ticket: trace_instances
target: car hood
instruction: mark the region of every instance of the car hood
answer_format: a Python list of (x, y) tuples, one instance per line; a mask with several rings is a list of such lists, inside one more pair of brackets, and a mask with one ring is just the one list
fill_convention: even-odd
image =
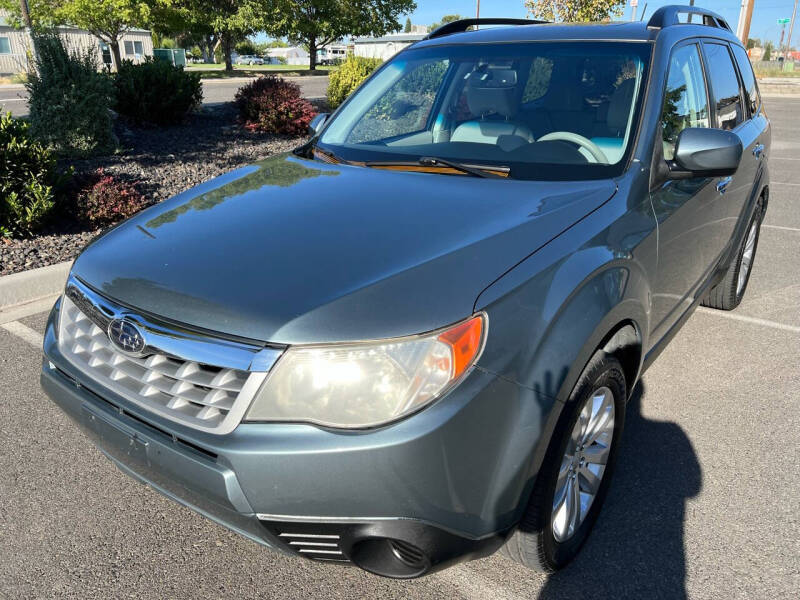
[(362, 340), (421, 333), (452, 323), (471, 315), (480, 292), (520, 261), (609, 199), (616, 192), (614, 181), (544, 182), (486, 179), (465, 176), (392, 171), (349, 165), (331, 165), (283, 154), (217, 178), (140, 213), (91, 243), (77, 259), (72, 272), (87, 284), (119, 303), (167, 320), (238, 337), (281, 344)]

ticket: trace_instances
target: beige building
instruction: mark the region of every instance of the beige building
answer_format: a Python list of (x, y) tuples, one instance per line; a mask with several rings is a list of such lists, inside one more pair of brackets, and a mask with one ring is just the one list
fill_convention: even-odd
[[(12, 27), (7, 20), (7, 14), (0, 9), (0, 75), (6, 75), (20, 73), (27, 70), (28, 62), (28, 55), (31, 43), (30, 37), (27, 32)], [(58, 30), (66, 40), (68, 47), (79, 49), (93, 47), (97, 49), (98, 68), (105, 64), (111, 66), (112, 58), (110, 47), (88, 31), (70, 27), (59, 27)], [(139, 63), (144, 57), (153, 55), (152, 39), (149, 30), (133, 29), (124, 35), (120, 43), (120, 51), (123, 60), (131, 60)]]

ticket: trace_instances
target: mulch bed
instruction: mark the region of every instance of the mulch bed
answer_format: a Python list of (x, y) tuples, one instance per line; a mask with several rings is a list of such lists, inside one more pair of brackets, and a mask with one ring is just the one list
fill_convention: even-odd
[[(303, 139), (248, 132), (236, 122), (236, 111), (232, 104), (206, 108), (190, 117), (183, 125), (164, 128), (136, 127), (118, 120), (116, 130), (122, 150), (115, 155), (65, 162), (64, 166), (72, 165), (78, 179), (91, 175), (101, 167), (107, 175), (132, 182), (150, 203), (156, 203), (217, 176), (275, 154), (289, 151), (301, 143)], [(56, 263), (73, 258), (100, 230), (88, 230), (69, 215), (59, 218), (39, 235), (28, 239), (0, 240), (0, 276)]]

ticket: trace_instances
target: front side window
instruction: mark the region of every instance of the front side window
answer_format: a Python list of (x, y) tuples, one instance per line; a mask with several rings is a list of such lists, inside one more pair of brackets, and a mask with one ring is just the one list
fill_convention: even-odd
[(712, 90), (716, 103), (716, 127), (728, 130), (733, 129), (743, 121), (743, 109), (740, 92), (739, 83), (732, 58), (727, 46), (719, 43), (704, 43), (704, 47), (707, 58), (707, 70)]
[(0, 37), (0, 54), (10, 54), (11, 52), (10, 41), (8, 37)]
[(661, 122), (664, 159), (673, 160), (678, 135), (687, 127), (709, 127), (709, 115), (707, 94), (702, 65), (698, 48), (695, 44), (680, 47), (673, 51), (670, 61)]
[(571, 179), (612, 177), (621, 173), (634, 138), (635, 116), (642, 96), (651, 44), (634, 42), (532, 42), (523, 44), (469, 45), (438, 45), (404, 51), (380, 70), (349, 99), (327, 126), (315, 147), (340, 160), (373, 166), (377, 163), (414, 165), (429, 157), (492, 168), (516, 179)]
[(747, 103), (748, 109), (751, 115), (756, 115), (761, 104), (760, 95), (756, 84), (756, 80), (750, 60), (745, 49), (740, 46), (736, 45), (732, 47), (741, 75)]
[(448, 61), (444, 59), (422, 63), (407, 71), (388, 88), (378, 101), (367, 111), (350, 132), (346, 139), (348, 143), (355, 144), (365, 143), (419, 132), (425, 129), (438, 91), (448, 67)]

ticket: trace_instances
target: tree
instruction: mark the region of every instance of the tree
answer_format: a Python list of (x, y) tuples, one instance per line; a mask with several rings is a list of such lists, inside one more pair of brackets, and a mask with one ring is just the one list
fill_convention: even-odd
[(448, 15), (444, 15), (440, 21), (433, 24), (428, 27), (428, 31), (431, 32), (439, 27), (448, 23), (456, 21), (465, 18), (458, 14), (452, 14)]
[(235, 44), (235, 51), (240, 55), (255, 55), (259, 53), (258, 49), (253, 41), (247, 38)]
[(771, 41), (767, 41), (765, 45), (762, 60), (767, 61), (771, 60), (771, 56), (773, 49), (773, 44)]
[[(121, 59), (119, 44), (121, 37), (132, 28), (147, 26), (152, 8), (159, 3), (165, 3), (170, 0), (29, 0), (28, 4), (32, 24), (37, 28), (69, 24), (87, 30), (110, 46), (115, 68), (119, 66)], [(20, 0), (0, 0), (0, 8), (5, 9), (10, 13), (12, 23), (16, 24), (20, 23)]]
[(412, 29), (412, 23), (410, 17), (406, 19), (404, 30), (405, 33), (410, 33)]
[(753, 48), (756, 47), (761, 47), (761, 40), (758, 38), (748, 38), (747, 41), (746, 47), (748, 50)]
[(151, 7), (149, 3), (139, 0), (56, 0), (57, 7), (55, 13), (57, 22), (76, 26), (87, 30), (110, 46), (115, 68), (118, 69), (121, 63), (120, 40), (131, 28), (147, 26), (150, 14)]
[(212, 57), (218, 48), (227, 71), (232, 71), (233, 67), (231, 55), (237, 42), (244, 40), (258, 29), (264, 17), (259, 13), (266, 4), (271, 8), (272, 2), (265, 0), (173, 0), (171, 10), (183, 21), (187, 31), (203, 37), (207, 54)]
[(316, 70), (317, 50), (346, 36), (382, 35), (388, 32), (401, 30), (399, 17), (414, 10), (416, 6), (415, 0), (253, 0), (261, 5), (260, 10), (255, 11), (261, 18), (264, 29), (272, 36), (285, 37), (306, 47), (310, 55), (309, 64), (310, 70)]
[(550, 21), (577, 22), (595, 22), (608, 20), (621, 14), (626, 4), (626, 0), (525, 0), (525, 4), (530, 15), (535, 18)]

